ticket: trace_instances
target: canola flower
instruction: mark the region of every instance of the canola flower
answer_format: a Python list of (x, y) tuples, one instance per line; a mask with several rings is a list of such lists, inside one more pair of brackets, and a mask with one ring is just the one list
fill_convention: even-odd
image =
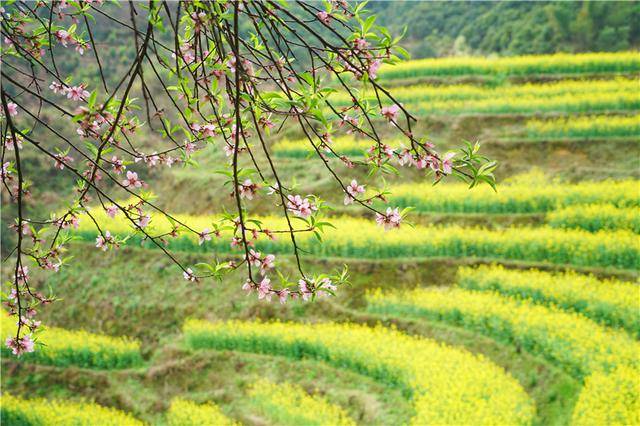
[(388, 197), (390, 204), (415, 207), (419, 212), (438, 213), (487, 213), (491, 214), (524, 213), (543, 213), (566, 206), (596, 203), (607, 203), (619, 207), (640, 206), (640, 180), (626, 180), (584, 181), (576, 184), (545, 181), (533, 184), (516, 183), (500, 185), (496, 194), (489, 186), (481, 186), (469, 190), (468, 186), (456, 184), (435, 186), (427, 188), (413, 184), (400, 184), (389, 188), (390, 193)]
[[(637, 110), (640, 106), (640, 93), (637, 89), (636, 79), (616, 78), (611, 80), (589, 80), (583, 81), (565, 80), (548, 83), (527, 83), (519, 85), (503, 85), (495, 87), (486, 87), (474, 85), (418, 85), (394, 89), (394, 97), (416, 115), (432, 115), (473, 113), (486, 114), (574, 113)], [(351, 97), (341, 92), (331, 95), (330, 100), (335, 107), (351, 105)], [(376, 95), (365, 92), (360, 96), (371, 105), (377, 105)], [(391, 106), (391, 101), (385, 101), (382, 106)]]
[(410, 78), (440, 76), (493, 75), (518, 75), (567, 74), (598, 73), (628, 73), (640, 71), (640, 59), (637, 52), (623, 52), (609, 53), (602, 52), (598, 53), (587, 53), (573, 54), (561, 53), (549, 55), (526, 55), (522, 56), (489, 58), (481, 57), (458, 57), (414, 60), (395, 65), (383, 65), (378, 73), (380, 80), (406, 79)]
[(444, 289), (419, 289), (403, 292), (383, 292), (379, 290), (370, 292), (367, 297), (369, 311), (381, 314), (400, 316), (409, 316), (445, 322), (491, 336), (500, 340), (520, 345), (527, 351), (541, 355), (551, 361), (560, 365), (574, 376), (582, 378), (596, 371), (610, 371), (619, 365), (637, 366), (640, 362), (639, 356), (640, 344), (623, 331), (604, 327), (577, 313), (563, 311), (558, 307), (537, 305), (524, 300), (512, 299), (493, 292), (481, 292), (456, 288)]
[(283, 426), (287, 425), (294, 426), (302, 425), (309, 426), (355, 426), (356, 422), (350, 418), (347, 412), (339, 406), (331, 403), (324, 397), (317, 395), (309, 395), (301, 387), (287, 383), (276, 384), (267, 380), (260, 380), (250, 386), (248, 393), (255, 405), (269, 418), (276, 424)]
[[(475, 101), (502, 98), (519, 98), (523, 97), (532, 98), (546, 98), (566, 96), (586, 95), (597, 96), (605, 94), (618, 93), (637, 89), (637, 83), (636, 79), (619, 77), (608, 80), (563, 80), (552, 82), (538, 83), (511, 84), (496, 86), (483, 86), (468, 84), (434, 85), (425, 84), (397, 87), (393, 89), (394, 98), (403, 103), (419, 104), (429, 102)], [(333, 105), (343, 106), (352, 104), (351, 95), (345, 92), (336, 92), (329, 97)], [(374, 92), (364, 92), (360, 94), (366, 100), (374, 104), (378, 102)]]
[(25, 399), (3, 392), (0, 398), (0, 410), (1, 424), (9, 426), (29, 425), (48, 426), (144, 426), (143, 422), (124, 412), (113, 408), (105, 407), (92, 403), (84, 403), (61, 400), (50, 400), (38, 398), (30, 399)]
[(571, 116), (548, 120), (533, 119), (526, 122), (526, 130), (528, 137), (533, 139), (550, 138), (576, 138), (587, 139), (607, 137), (640, 137), (640, 114), (629, 116), (617, 116), (603, 115), (581, 116)]
[(417, 116), (457, 114), (523, 114), (546, 113), (575, 113), (636, 110), (640, 108), (640, 92), (636, 90), (631, 92), (617, 91), (598, 93), (567, 94), (552, 96), (537, 95), (533, 94), (527, 96), (509, 95), (499, 98), (489, 98), (474, 100), (461, 100), (406, 103), (405, 106)]
[(619, 425), (640, 425), (640, 371), (636, 368), (622, 365), (609, 374), (598, 372), (587, 378), (584, 387), (574, 408), (571, 424), (584, 426)]
[[(310, 233), (300, 233), (295, 239), (311, 254), (320, 257), (361, 258), (373, 259), (411, 257), (470, 257), (491, 259), (514, 260), (583, 266), (597, 266), (624, 269), (638, 268), (640, 257), (640, 248), (637, 235), (628, 231), (604, 231), (593, 233), (582, 230), (568, 230), (545, 227), (515, 227), (499, 230), (457, 226), (427, 226), (403, 227), (386, 232), (370, 220), (346, 217), (340, 217), (332, 221), (337, 229), (325, 228), (322, 245)], [(196, 235), (167, 240), (171, 249), (201, 252), (239, 253), (230, 246), (230, 235), (223, 234), (200, 245)], [(103, 211), (92, 213), (103, 229), (110, 231), (112, 235), (124, 235), (132, 229), (120, 215), (110, 219)], [(291, 253), (290, 242), (285, 238), (259, 240), (256, 244), (256, 250), (267, 253), (286, 254)], [(175, 215), (195, 229), (204, 229), (210, 226), (215, 217)], [(95, 240), (96, 234), (91, 222), (81, 216), (77, 235), (86, 240)], [(264, 217), (260, 219), (265, 229), (286, 229), (286, 222), (281, 218)], [(170, 224), (160, 218), (157, 224), (152, 217), (150, 228), (159, 233), (165, 233), (171, 230)], [(141, 242), (137, 236), (130, 239), (129, 244)], [(154, 247), (147, 242), (146, 247)]]
[(189, 320), (182, 326), (187, 344), (194, 349), (234, 350), (289, 357), (293, 359), (310, 358), (318, 359), (336, 367), (352, 370), (401, 389), (413, 398), (416, 415), (412, 423), (419, 426), (426, 419), (433, 424), (531, 424), (534, 412), (532, 402), (519, 383), (502, 369), (483, 357), (427, 339), (406, 335), (396, 330), (379, 326), (372, 328), (354, 324), (340, 323), (305, 324), (274, 322), (269, 323), (237, 321), (215, 322)]
[(211, 403), (199, 404), (181, 398), (177, 398), (171, 401), (170, 407), (166, 414), (167, 426), (238, 426), (240, 424), (229, 418), (221, 411), (219, 407)]
[(616, 328), (623, 328), (640, 338), (640, 290), (636, 283), (625, 282), (614, 279), (601, 280), (592, 275), (583, 275), (572, 271), (560, 273), (551, 273), (533, 269), (524, 271), (520, 270), (508, 269), (501, 265), (482, 265), (477, 267), (464, 267), (458, 269), (457, 282), (460, 287), (472, 290), (496, 292), (506, 295), (530, 300), (536, 303), (556, 306), (565, 310), (574, 311), (605, 325)]
[[(373, 146), (376, 146), (376, 143), (370, 139), (356, 138), (352, 136), (346, 136), (334, 139), (330, 145), (334, 152), (340, 155), (353, 156), (357, 156), (364, 153)], [(276, 156), (292, 158), (305, 158), (315, 151), (308, 140), (284, 140), (277, 143), (273, 146), (273, 151)], [(393, 140), (391, 141), (382, 141), (392, 148), (399, 148), (400, 142)], [(327, 155), (333, 155), (331, 152)]]
[(636, 207), (624, 208), (620, 208), (611, 204), (591, 204), (589, 205), (570, 206), (559, 210), (549, 212), (546, 217), (546, 221), (550, 226), (558, 228), (578, 228), (593, 232), (601, 230), (628, 230), (638, 234), (640, 233), (640, 208)]
[[(48, 327), (37, 334), (37, 341), (44, 345), (34, 352), (24, 354), (20, 357), (25, 360), (39, 363), (64, 367), (73, 365), (81, 367), (105, 369), (133, 367), (142, 363), (142, 358), (140, 352), (140, 342), (120, 337), (113, 337), (89, 333), (83, 330), (73, 331), (52, 327)], [(15, 336), (16, 324), (13, 318), (4, 314), (0, 321), (2, 340)], [(2, 354), (7, 355), (9, 350), (3, 345)]]

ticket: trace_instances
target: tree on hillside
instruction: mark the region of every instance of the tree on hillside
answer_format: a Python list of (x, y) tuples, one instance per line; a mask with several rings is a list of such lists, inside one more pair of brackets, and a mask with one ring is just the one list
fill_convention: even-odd
[[(261, 299), (286, 301), (297, 297), (306, 300), (333, 293), (346, 279), (346, 272), (313, 276), (306, 274), (297, 235), (312, 232), (320, 241), (323, 228), (331, 225), (324, 216), (328, 204), (316, 195), (299, 193), (290, 177), (283, 174), (271, 152), (270, 140), (286, 126), (298, 128), (347, 204), (361, 205), (384, 230), (400, 227), (406, 212), (391, 206), (379, 210), (373, 200), (385, 200), (385, 190), (369, 190), (360, 182), (339, 173), (337, 167), (366, 168), (374, 178), (397, 171), (396, 166), (417, 167), (436, 181), (451, 174), (473, 185), (483, 181), (493, 185), (493, 163), (478, 154), (478, 146), (469, 145), (459, 152), (439, 153), (431, 142), (412, 131), (416, 118), (375, 80), (381, 63), (395, 63), (404, 52), (391, 34), (364, 11), (364, 5), (353, 6), (344, 1), (288, 3), (284, 1), (207, 1), (104, 4), (99, 0), (58, 0), (51, 2), (6, 2), (2, 11), (2, 180), (5, 193), (15, 207), (15, 220), (10, 226), (16, 237), (7, 262), (13, 262), (3, 303), (18, 322), (17, 334), (5, 343), (16, 355), (33, 350), (38, 328), (37, 308), (56, 299), (33, 285), (28, 270), (33, 267), (55, 272), (66, 266), (65, 248), (81, 221), (94, 227), (96, 250), (116, 250), (129, 240), (144, 241), (164, 252), (179, 268), (189, 284), (239, 268), (246, 270), (246, 282), (237, 286)], [(159, 207), (154, 197), (171, 197), (171, 193), (152, 194), (153, 186), (147, 177), (153, 167), (196, 167), (193, 154), (207, 145), (227, 154), (218, 171), (227, 178), (223, 189), (231, 192), (231, 204), (210, 212), (220, 216), (210, 227), (197, 228)], [(169, 240), (189, 236), (204, 244), (220, 237), (239, 251), (236, 260), (217, 260), (186, 266), (170, 251)], [(46, 202), (37, 198), (42, 171), (29, 165), (34, 157), (49, 165), (65, 183), (57, 192), (65, 207), (51, 206), (46, 217), (32, 216)], [(289, 239), (299, 276), (291, 280), (277, 273), (275, 255), (257, 252), (256, 242), (276, 237)], [(339, 155), (332, 147), (332, 137), (340, 132), (358, 134), (372, 143), (365, 160)], [(248, 207), (258, 198), (268, 199), (279, 209), (284, 227), (269, 230)], [(406, 143), (403, 148), (392, 148), (380, 138), (380, 126), (391, 126)], [(336, 107), (330, 98), (336, 91), (349, 93), (351, 105)], [(103, 49), (103, 41), (117, 37), (121, 50)], [(111, 231), (118, 221), (127, 223), (131, 230), (125, 235)], [(149, 150), (149, 137), (157, 138), (163, 149)], [(162, 221), (170, 223), (168, 230), (154, 226)]]

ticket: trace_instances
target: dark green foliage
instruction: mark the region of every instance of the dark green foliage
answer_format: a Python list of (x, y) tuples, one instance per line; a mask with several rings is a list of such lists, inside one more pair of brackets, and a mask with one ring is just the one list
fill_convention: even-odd
[(614, 1), (608, 2), (522, 2), (518, 1), (490, 2), (450, 2), (381, 1), (369, 3), (368, 8), (378, 15), (379, 23), (389, 26), (393, 32), (399, 32), (407, 25), (406, 43), (414, 58), (476, 53), (510, 55), (559, 52), (620, 51), (637, 48), (640, 43), (640, 2), (635, 1), (627, 2)]

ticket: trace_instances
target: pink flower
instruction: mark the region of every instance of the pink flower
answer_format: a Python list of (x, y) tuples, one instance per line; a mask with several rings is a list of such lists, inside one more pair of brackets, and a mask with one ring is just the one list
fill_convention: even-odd
[(56, 157), (56, 162), (55, 160), (54, 166), (56, 169), (63, 170), (65, 167), (65, 163), (69, 163), (74, 161), (74, 160), (71, 156), (60, 154), (58, 154), (54, 157)]
[(196, 150), (196, 145), (195, 143), (187, 142), (184, 147), (185, 151), (186, 154), (189, 155), (195, 152)]
[(161, 158), (155, 153), (150, 156), (145, 156), (144, 160), (149, 166), (153, 167), (157, 165), (160, 159)]
[(138, 188), (142, 186), (142, 181), (138, 179), (138, 175), (136, 172), (128, 171), (127, 170), (126, 179), (122, 181), (122, 185), (126, 187), (132, 186)]
[(261, 265), (261, 261), (260, 256), (261, 258), (261, 253), (256, 251), (252, 249), (250, 249), (248, 255), (246, 256), (245, 257), (247, 261), (257, 267)]
[(279, 192), (279, 185), (280, 184), (276, 183), (273, 185), (269, 186), (268, 190), (267, 191), (267, 195), (272, 195)]
[(12, 179), (10, 176), (12, 172), (9, 169), (9, 168), (11, 164), (10, 162), (6, 162), (2, 164), (2, 167), (0, 173), (0, 178), (4, 179), (7, 178)]
[(100, 130), (100, 124), (95, 120), (91, 121), (85, 120), (80, 123), (80, 127), (76, 131), (79, 135), (83, 137), (87, 137), (91, 135), (98, 135), (98, 131)]
[(190, 282), (196, 282), (197, 280), (197, 278), (193, 272), (191, 268), (187, 268), (186, 271), (183, 272), (183, 276), (185, 279), (186, 280)]
[(126, 168), (126, 167), (123, 160), (119, 159), (115, 156), (113, 156), (111, 160), (111, 162), (113, 169), (116, 174), (120, 174), (123, 173)]
[(204, 228), (202, 232), (198, 234), (199, 241), (199, 245), (202, 245), (205, 241), (209, 241), (212, 239), (210, 230), (208, 229), (210, 228)]
[(106, 212), (109, 217), (114, 218), (117, 213), (119, 209), (117, 206), (113, 205), (106, 207)]
[[(24, 221), (22, 222), (22, 226), (20, 227), (23, 235), (31, 235), (33, 234), (30, 226), (28, 222)], [(16, 231), (18, 231), (18, 227), (16, 225), (15, 227)]]
[(238, 248), (242, 246), (242, 239), (238, 237), (233, 237), (231, 241), (230, 246), (232, 248)]
[(326, 12), (324, 11), (321, 11), (316, 14), (316, 15), (318, 19), (319, 20), (325, 24), (329, 25), (331, 16)]
[(6, 149), (11, 151), (15, 149), (16, 145), (18, 149), (22, 149), (22, 138), (20, 135), (16, 135), (15, 145), (14, 143), (14, 139), (11, 135), (7, 135), (4, 142), (4, 145)]
[(264, 129), (266, 130), (267, 129), (271, 130), (272, 129), (275, 127), (275, 123), (274, 123), (269, 119), (270, 117), (269, 115), (269, 118), (265, 117), (260, 117), (259, 122), (260, 126)]
[(360, 194), (364, 193), (365, 189), (363, 185), (359, 185), (355, 179), (353, 179), (350, 185), (346, 187), (346, 193), (344, 200), (344, 205), (352, 204), (356, 197)]
[(89, 50), (89, 45), (82, 42), (78, 42), (75, 47), (76, 52), (77, 52), (81, 55), (83, 55), (85, 50)]
[(226, 156), (229, 157), (233, 155), (235, 150), (235, 145), (233, 144), (228, 144), (226, 142), (223, 148), (224, 151)]
[(78, 85), (80, 86), (74, 86), (68, 89), (67, 96), (67, 98), (71, 99), (75, 101), (85, 100), (90, 94), (87, 90), (85, 90), (83, 85)]
[(246, 179), (243, 183), (239, 184), (238, 187), (239, 193), (241, 198), (245, 198), (249, 200), (252, 200), (258, 189), (258, 185), (253, 183), (250, 179)]
[[(191, 64), (195, 59), (195, 53), (191, 47), (188, 43), (186, 43), (182, 45), (181, 44), (180, 49), (181, 55), (186, 64)], [(176, 54), (172, 52), (172, 58), (176, 58)]]
[(245, 283), (243, 284), (242, 289), (248, 292), (250, 294), (253, 289), (253, 285), (250, 279), (247, 279)]
[(60, 83), (53, 81), (49, 87), (53, 92), (57, 94), (58, 93), (66, 94), (67, 90), (67, 88)]
[(300, 279), (298, 283), (300, 292), (302, 295), (303, 300), (305, 301), (309, 300), (312, 296), (312, 292), (310, 291), (307, 283), (305, 279)]
[(380, 60), (375, 60), (369, 65), (368, 70), (369, 78), (373, 80), (377, 78), (377, 73), (382, 63)]
[(212, 137), (216, 136), (215, 126), (212, 124), (205, 124), (201, 129), (201, 135), (204, 137)]
[(17, 115), (18, 113), (17, 104), (16, 104), (12, 102), (8, 102), (7, 104), (7, 108), (10, 116), (13, 117)]
[(288, 296), (290, 293), (290, 291), (286, 288), (278, 292), (278, 297), (281, 304), (285, 304)]
[(387, 107), (383, 107), (381, 110), (381, 115), (387, 118), (390, 122), (395, 123), (397, 120), (399, 115), (400, 107), (396, 104)]
[(432, 155), (427, 155), (426, 158), (427, 161), (429, 166), (433, 171), (437, 171), (438, 169), (438, 158)]
[(369, 41), (368, 43), (364, 38), (359, 38), (361, 37), (354, 39), (354, 47), (358, 50), (363, 51), (367, 49), (370, 45)]
[(141, 228), (145, 228), (149, 223), (151, 219), (150, 215), (148, 214), (144, 214), (146, 215), (141, 215), (136, 222), (139, 227)]
[(229, 69), (232, 73), (235, 73), (236, 69), (236, 60), (235, 56), (232, 55), (228, 61), (227, 65)]
[(400, 152), (396, 154), (398, 157), (398, 162), (400, 166), (404, 166), (405, 164), (409, 166), (414, 162), (414, 159), (412, 154), (409, 149), (403, 147), (403, 148)]
[(65, 47), (67, 47), (68, 43), (72, 43), (73, 45), (74, 40), (72, 36), (66, 31), (64, 30), (59, 30), (54, 33), (54, 35), (58, 41), (59, 42)]
[(96, 248), (100, 248), (101, 250), (106, 251), (108, 248), (113, 239), (109, 231), (107, 231), (109, 230), (105, 231), (104, 236), (103, 235), (99, 235), (96, 239)]
[(79, 223), (79, 219), (76, 215), (71, 215), (69, 219), (65, 220), (62, 221), (60, 225), (62, 229), (68, 229), (69, 227), (73, 227), (74, 229), (78, 229)]
[(18, 282), (27, 282), (29, 278), (29, 271), (27, 266), (22, 266), (21, 264), (17, 270), (16, 278)]
[(288, 195), (287, 209), (288, 209), (297, 216), (304, 218), (311, 216), (313, 212), (317, 210), (317, 207), (309, 202), (310, 201), (306, 198), (303, 199), (300, 195), (291, 196), (293, 195)]
[(397, 208), (393, 209), (388, 207), (385, 214), (376, 213), (376, 221), (378, 225), (383, 226), (386, 231), (393, 228), (399, 228), (402, 218)]
[(16, 337), (10, 337), (6, 339), (6, 346), (12, 350), (13, 355), (19, 356), (25, 353), (34, 352), (34, 342), (30, 335), (26, 335), (17, 340)]
[(428, 159), (424, 156), (419, 156), (415, 161), (415, 165), (418, 170), (420, 170), (426, 168), (428, 163), (427, 160)]
[(273, 254), (269, 254), (262, 259), (260, 266), (260, 271), (262, 275), (265, 275), (268, 271), (270, 269), (274, 268), (274, 263), (275, 257)]
[(52, 270), (56, 272), (58, 272), (61, 265), (62, 265), (62, 261), (60, 260), (59, 259), (57, 263), (53, 263), (51, 259), (47, 258), (44, 263), (43, 268), (46, 270)]
[(266, 277), (264, 277), (260, 283), (257, 290), (258, 290), (258, 299), (265, 299), (265, 297), (267, 301), (271, 301), (272, 294), (271, 291), (272, 289), (270, 283), (270, 279)]
[(442, 172), (445, 174), (451, 174), (452, 172), (453, 161), (452, 160), (453, 158), (456, 154), (453, 152), (449, 152), (444, 155), (444, 156), (442, 160)]
[(325, 289), (335, 293), (336, 289), (337, 291), (337, 286), (334, 285), (329, 278), (323, 278), (318, 284), (317, 289), (318, 287), (317, 292), (318, 296), (322, 296), (324, 297), (333, 295), (329, 292), (322, 290)]

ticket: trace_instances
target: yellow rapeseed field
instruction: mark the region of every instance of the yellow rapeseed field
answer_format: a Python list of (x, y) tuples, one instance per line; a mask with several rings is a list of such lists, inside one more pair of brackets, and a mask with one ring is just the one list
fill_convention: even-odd
[(608, 371), (619, 365), (639, 365), (640, 344), (624, 332), (599, 325), (579, 314), (565, 311), (552, 306), (543, 306), (502, 296), (496, 293), (451, 288), (447, 289), (419, 289), (403, 292), (384, 292), (380, 290), (370, 292), (367, 296), (370, 311), (383, 314), (404, 315), (440, 320), (493, 336), (504, 341), (517, 343), (531, 352), (538, 353), (563, 366), (566, 370), (579, 377), (583, 377), (595, 371)]
[(548, 55), (526, 55), (522, 56), (489, 58), (483, 57), (465, 57), (431, 58), (415, 60), (396, 65), (386, 65), (381, 68), (379, 74), (381, 79), (385, 80), (435, 76), (484, 75), (520, 75), (565, 74), (627, 72), (635, 72), (640, 71), (640, 55), (636, 52), (601, 52), (599, 53), (586, 53), (574, 54), (560, 53)]
[(575, 205), (547, 213), (546, 220), (552, 227), (567, 228), (581, 228), (589, 231), (610, 230), (629, 230), (636, 233), (640, 233), (640, 208), (636, 207), (620, 208), (612, 204), (591, 204), (587, 205)]
[[(515, 227), (499, 230), (456, 226), (406, 226), (386, 232), (371, 219), (341, 217), (330, 219), (337, 229), (327, 228), (321, 245), (310, 233), (299, 233), (296, 239), (312, 254), (322, 257), (363, 258), (440, 257), (473, 257), (495, 259), (504, 259), (584, 266), (598, 266), (625, 269), (632, 269), (638, 266), (640, 255), (639, 236), (629, 231), (612, 231), (593, 233), (582, 230), (566, 230), (547, 227)], [(207, 252), (214, 250), (226, 253), (231, 252), (228, 233), (216, 239), (199, 246), (196, 235), (169, 240), (170, 247), (180, 250)], [(111, 220), (103, 211), (96, 211), (95, 217), (104, 229), (114, 234), (126, 234), (132, 228), (121, 215)], [(258, 249), (272, 253), (291, 253), (290, 241), (285, 237), (274, 240), (265, 239), (257, 242)], [(216, 217), (175, 215), (181, 220), (197, 230), (209, 228)], [(91, 221), (82, 216), (77, 234), (81, 237), (90, 240), (95, 240), (96, 234)], [(266, 228), (273, 230), (287, 230), (285, 219), (278, 217), (258, 217)], [(153, 232), (165, 233), (171, 229), (167, 219), (160, 218), (150, 223), (155, 227)], [(305, 224), (296, 224), (298, 230)], [(140, 240), (132, 237), (130, 243)]]
[[(588, 94), (595, 96), (601, 94), (620, 93), (637, 88), (637, 79), (618, 77), (607, 80), (564, 80), (542, 83), (534, 83), (512, 84), (496, 86), (484, 86), (469, 84), (435, 85), (423, 84), (394, 87), (392, 93), (394, 97), (401, 102), (414, 104), (426, 102), (443, 102), (481, 100), (496, 98), (511, 98), (528, 97), (545, 98), (572, 95), (581, 95)], [(329, 99), (333, 104), (342, 105), (350, 104), (352, 98), (350, 94), (342, 92), (335, 92)], [(364, 99), (374, 103), (377, 99), (374, 92), (363, 92)]]
[(173, 399), (169, 409), (166, 414), (167, 426), (238, 426), (240, 424), (229, 418), (215, 405), (211, 403), (199, 404), (180, 398)]
[(571, 205), (595, 203), (609, 203), (620, 207), (640, 205), (640, 181), (630, 179), (626, 180), (585, 181), (577, 183), (566, 183), (542, 181), (538, 183), (515, 183), (499, 185), (497, 193), (487, 186), (479, 186), (469, 191), (468, 186), (459, 184), (439, 185), (429, 187), (412, 183), (395, 185), (389, 188), (389, 202), (403, 206), (411, 206), (422, 212), (451, 213), (488, 213), (492, 214), (515, 213), (541, 213)]
[(350, 418), (347, 412), (339, 406), (331, 403), (324, 397), (317, 395), (312, 396), (306, 393), (301, 387), (287, 383), (276, 384), (267, 380), (259, 380), (251, 385), (248, 394), (261, 411), (276, 424), (283, 426), (297, 426), (301, 425), (314, 426), (355, 426), (356, 422)]
[(621, 425), (640, 425), (640, 370), (633, 367), (622, 365), (610, 373), (598, 372), (587, 378), (583, 389), (575, 406), (572, 418), (572, 424), (583, 426)]
[[(336, 137), (330, 145), (334, 152), (340, 155), (353, 156), (358, 156), (373, 146), (377, 146), (374, 140), (361, 138), (357, 139), (352, 136)], [(310, 154), (315, 152), (314, 147), (310, 144), (308, 140), (284, 140), (273, 145), (273, 151), (276, 156), (296, 158), (305, 158)], [(402, 143), (396, 140), (384, 140), (383, 143), (394, 148), (398, 148)], [(318, 141), (313, 142), (318, 146)]]
[(3, 420), (7, 426), (14, 425), (64, 426), (144, 426), (143, 422), (124, 412), (92, 403), (87, 403), (59, 400), (50, 400), (38, 398), (28, 399), (19, 398), (4, 392), (0, 398), (0, 408)]
[(396, 330), (379, 326), (374, 328), (345, 323), (330, 323), (308, 324), (275, 322), (269, 323), (236, 321), (212, 322), (189, 320), (184, 324), (183, 331), (188, 345), (195, 349), (210, 348), (221, 350), (235, 350), (300, 358), (316, 358), (338, 368), (346, 368), (372, 377), (389, 385), (399, 387), (414, 397), (416, 416), (413, 423), (419, 425), (425, 419), (434, 424), (531, 424), (534, 409), (530, 398), (514, 378), (510, 376), (501, 368), (480, 356), (427, 339), (408, 336)]
[[(396, 103), (400, 102), (415, 115), (478, 113), (498, 114), (543, 113), (561, 112), (566, 113), (585, 113), (603, 111), (613, 111), (636, 110), (640, 107), (640, 93), (637, 89), (637, 80), (629, 78), (617, 78), (609, 80), (564, 80), (548, 83), (530, 83), (487, 87), (472, 85), (418, 85), (393, 89), (393, 95)], [(351, 105), (351, 95), (343, 92), (332, 94), (329, 100), (335, 107)], [(364, 93), (359, 96), (375, 111), (381, 108), (374, 94)], [(393, 101), (385, 99), (381, 105), (385, 106), (391, 105)]]
[[(73, 365), (82, 367), (107, 369), (114, 368), (125, 368), (139, 365), (142, 361), (139, 342), (131, 339), (94, 334), (81, 330), (73, 331), (52, 327), (48, 327), (37, 335), (37, 342), (44, 344), (37, 346), (34, 352), (21, 355), (26, 360), (32, 360), (36, 362), (64, 367)], [(2, 340), (15, 335), (16, 325), (14, 317), (10, 317), (3, 313), (0, 322)], [(8, 350), (3, 344), (2, 353), (6, 354)]]
[(508, 269), (501, 265), (482, 265), (474, 268), (466, 267), (458, 269), (457, 282), (461, 287), (474, 290), (494, 291), (511, 296), (528, 299), (537, 303), (557, 306), (563, 309), (578, 312), (603, 324), (613, 327), (621, 327), (640, 337), (640, 290), (637, 283), (625, 282), (614, 279), (601, 280), (592, 275), (584, 275), (571, 271), (559, 273), (551, 273), (534, 269), (524, 270)]

